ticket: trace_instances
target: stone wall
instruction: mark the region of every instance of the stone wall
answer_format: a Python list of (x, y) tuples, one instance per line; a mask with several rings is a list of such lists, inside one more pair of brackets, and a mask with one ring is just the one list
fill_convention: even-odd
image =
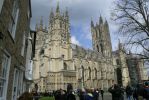
[[(11, 18), (12, 11), (13, 7), (13, 4), (14, 0), (4, 0), (3, 6), (2, 9), (0, 16), (0, 32), (4, 33), (3, 34), (3, 36), (2, 45), (0, 51), (0, 55), (2, 55), (2, 54), (5, 50), (9, 53), (11, 57), (11, 61), (9, 75), (8, 82), (7, 95), (7, 99), (5, 100), (11, 100), (12, 94), (13, 88), (12, 90), (13, 85), (14, 75), (14, 68), (17, 67), (20, 69), (24, 71), (25, 69), (25, 56), (21, 56), (21, 50), (23, 42), (23, 33), (27, 34), (25, 35), (27, 36), (30, 30), (29, 25), (30, 27), (30, 15), (28, 18), (28, 9), (30, 8), (29, 3), (31, 1), (27, 0), (19, 0), (19, 7), (20, 11), (18, 19), (18, 23), (17, 24), (15, 37), (14, 40), (11, 34), (8, 29), (9, 27), (8, 28)], [(23, 66), (23, 69), (22, 67), (20, 68), (20, 66)], [(1, 58), (0, 58), (1, 61), (3, 59)], [(0, 66), (1, 68), (1, 63)], [(24, 55), (26, 55), (25, 53)]]

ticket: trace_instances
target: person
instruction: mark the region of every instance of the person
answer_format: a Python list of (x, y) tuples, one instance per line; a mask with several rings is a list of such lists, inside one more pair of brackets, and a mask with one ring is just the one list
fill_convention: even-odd
[(98, 90), (95, 89), (94, 88), (93, 93), (94, 100), (98, 100), (99, 98), (99, 94)]
[(58, 90), (54, 92), (54, 96), (55, 100), (61, 100), (61, 92), (62, 91)]
[(144, 99), (149, 100), (149, 83), (147, 82), (146, 81), (144, 85), (146, 86), (144, 86), (143, 97)]
[(121, 85), (120, 89), (121, 87), (121, 100), (124, 100), (124, 96), (125, 88)]
[(104, 96), (104, 90), (100, 88), (100, 92), (102, 99), (103, 100), (104, 100), (103, 94)]
[(33, 94), (34, 98), (34, 100), (39, 100), (39, 95), (37, 91), (36, 90)]
[(133, 91), (130, 85), (127, 85), (126, 88), (126, 92), (127, 100), (132, 100), (132, 97)]
[(87, 90), (87, 94), (85, 96), (85, 100), (94, 100), (93, 93), (92, 95), (92, 90), (90, 89), (85, 89)]
[(137, 87), (134, 87), (133, 90), (133, 98), (134, 100), (138, 100), (138, 91)]
[(136, 100), (143, 100), (143, 93), (144, 89), (142, 84), (138, 83), (134, 89), (133, 92), (133, 99)]
[(67, 94), (66, 90), (62, 90), (61, 88), (60, 92), (61, 90), (61, 100), (66, 100), (67, 98)]
[(69, 92), (67, 96), (67, 99), (65, 100), (76, 100), (74, 93), (72, 90), (69, 90)]
[(120, 85), (114, 84), (113, 86), (108, 89), (108, 90), (112, 95), (112, 100), (123, 100), (122, 97), (123, 92), (119, 86)]
[(85, 100), (85, 98), (86, 92), (84, 88), (83, 88), (79, 91), (78, 96), (79, 94), (79, 99), (81, 100)]
[(19, 100), (33, 100), (33, 95), (32, 94), (28, 92), (24, 92), (18, 99)]

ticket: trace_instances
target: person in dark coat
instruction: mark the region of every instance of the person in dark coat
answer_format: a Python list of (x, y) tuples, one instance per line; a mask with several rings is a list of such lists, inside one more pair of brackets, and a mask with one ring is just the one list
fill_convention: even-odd
[(94, 100), (93, 93), (92, 95), (92, 90), (91, 89), (87, 89), (87, 94), (85, 96), (85, 100)]
[(116, 84), (113, 85), (113, 86), (108, 89), (108, 90), (112, 95), (112, 100), (123, 100), (122, 97), (122, 93), (123, 95), (122, 91), (123, 92), (121, 88)]
[(54, 95), (55, 99), (56, 100), (61, 100), (61, 92), (62, 91), (59, 90), (55, 91)]
[(98, 100), (99, 98), (99, 94), (98, 90), (95, 89), (93, 92), (93, 94), (94, 100)]
[(100, 88), (100, 92), (102, 99), (103, 100), (104, 100), (103, 94), (104, 96), (104, 90)]
[(65, 100), (76, 100), (76, 98), (73, 91), (71, 90), (70, 90), (67, 96), (67, 99)]
[(66, 100), (67, 98), (67, 92), (65, 90), (61, 90), (61, 100)]
[(147, 100), (149, 100), (149, 83), (147, 82), (146, 81), (144, 85), (146, 85), (144, 87), (143, 98)]
[(127, 100), (132, 100), (132, 97), (133, 91), (130, 85), (127, 85), (126, 88), (126, 92)]
[(79, 100), (85, 100), (85, 97), (86, 93), (85, 89), (81, 89), (83, 90), (80, 90), (78, 96), (79, 94)]

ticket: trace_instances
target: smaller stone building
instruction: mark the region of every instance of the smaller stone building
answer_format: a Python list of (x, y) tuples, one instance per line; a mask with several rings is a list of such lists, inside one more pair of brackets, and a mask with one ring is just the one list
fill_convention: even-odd
[(128, 84), (135, 85), (144, 81), (145, 80), (149, 79), (148, 78), (146, 71), (145, 71), (146, 69), (144, 65), (144, 61), (138, 56), (133, 54), (134, 53), (129, 52), (127, 55), (127, 52), (124, 47), (122, 43), (119, 42), (118, 46), (118, 50), (114, 51), (113, 54), (113, 63), (115, 67), (115, 79), (117, 82), (119, 84), (123, 86), (127, 86)]

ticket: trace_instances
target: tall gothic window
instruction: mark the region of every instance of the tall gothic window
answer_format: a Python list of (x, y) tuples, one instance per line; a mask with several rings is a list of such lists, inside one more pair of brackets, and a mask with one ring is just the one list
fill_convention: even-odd
[(82, 72), (81, 70), (82, 75), (82, 79), (84, 83), (84, 68), (85, 67), (81, 66)]
[(95, 67), (94, 71), (95, 69), (95, 79), (97, 79), (97, 69)]
[(64, 70), (67, 70), (67, 65), (64, 61)]
[(116, 60), (117, 65), (120, 65), (120, 61), (121, 60), (117, 59)]
[(75, 72), (77, 69), (75, 65), (74, 68)]
[(97, 50), (99, 53), (99, 46), (97, 44)]
[(101, 51), (103, 54), (103, 44), (100, 44)]
[(89, 70), (89, 79), (91, 79), (91, 71), (90, 66), (88, 70)]

